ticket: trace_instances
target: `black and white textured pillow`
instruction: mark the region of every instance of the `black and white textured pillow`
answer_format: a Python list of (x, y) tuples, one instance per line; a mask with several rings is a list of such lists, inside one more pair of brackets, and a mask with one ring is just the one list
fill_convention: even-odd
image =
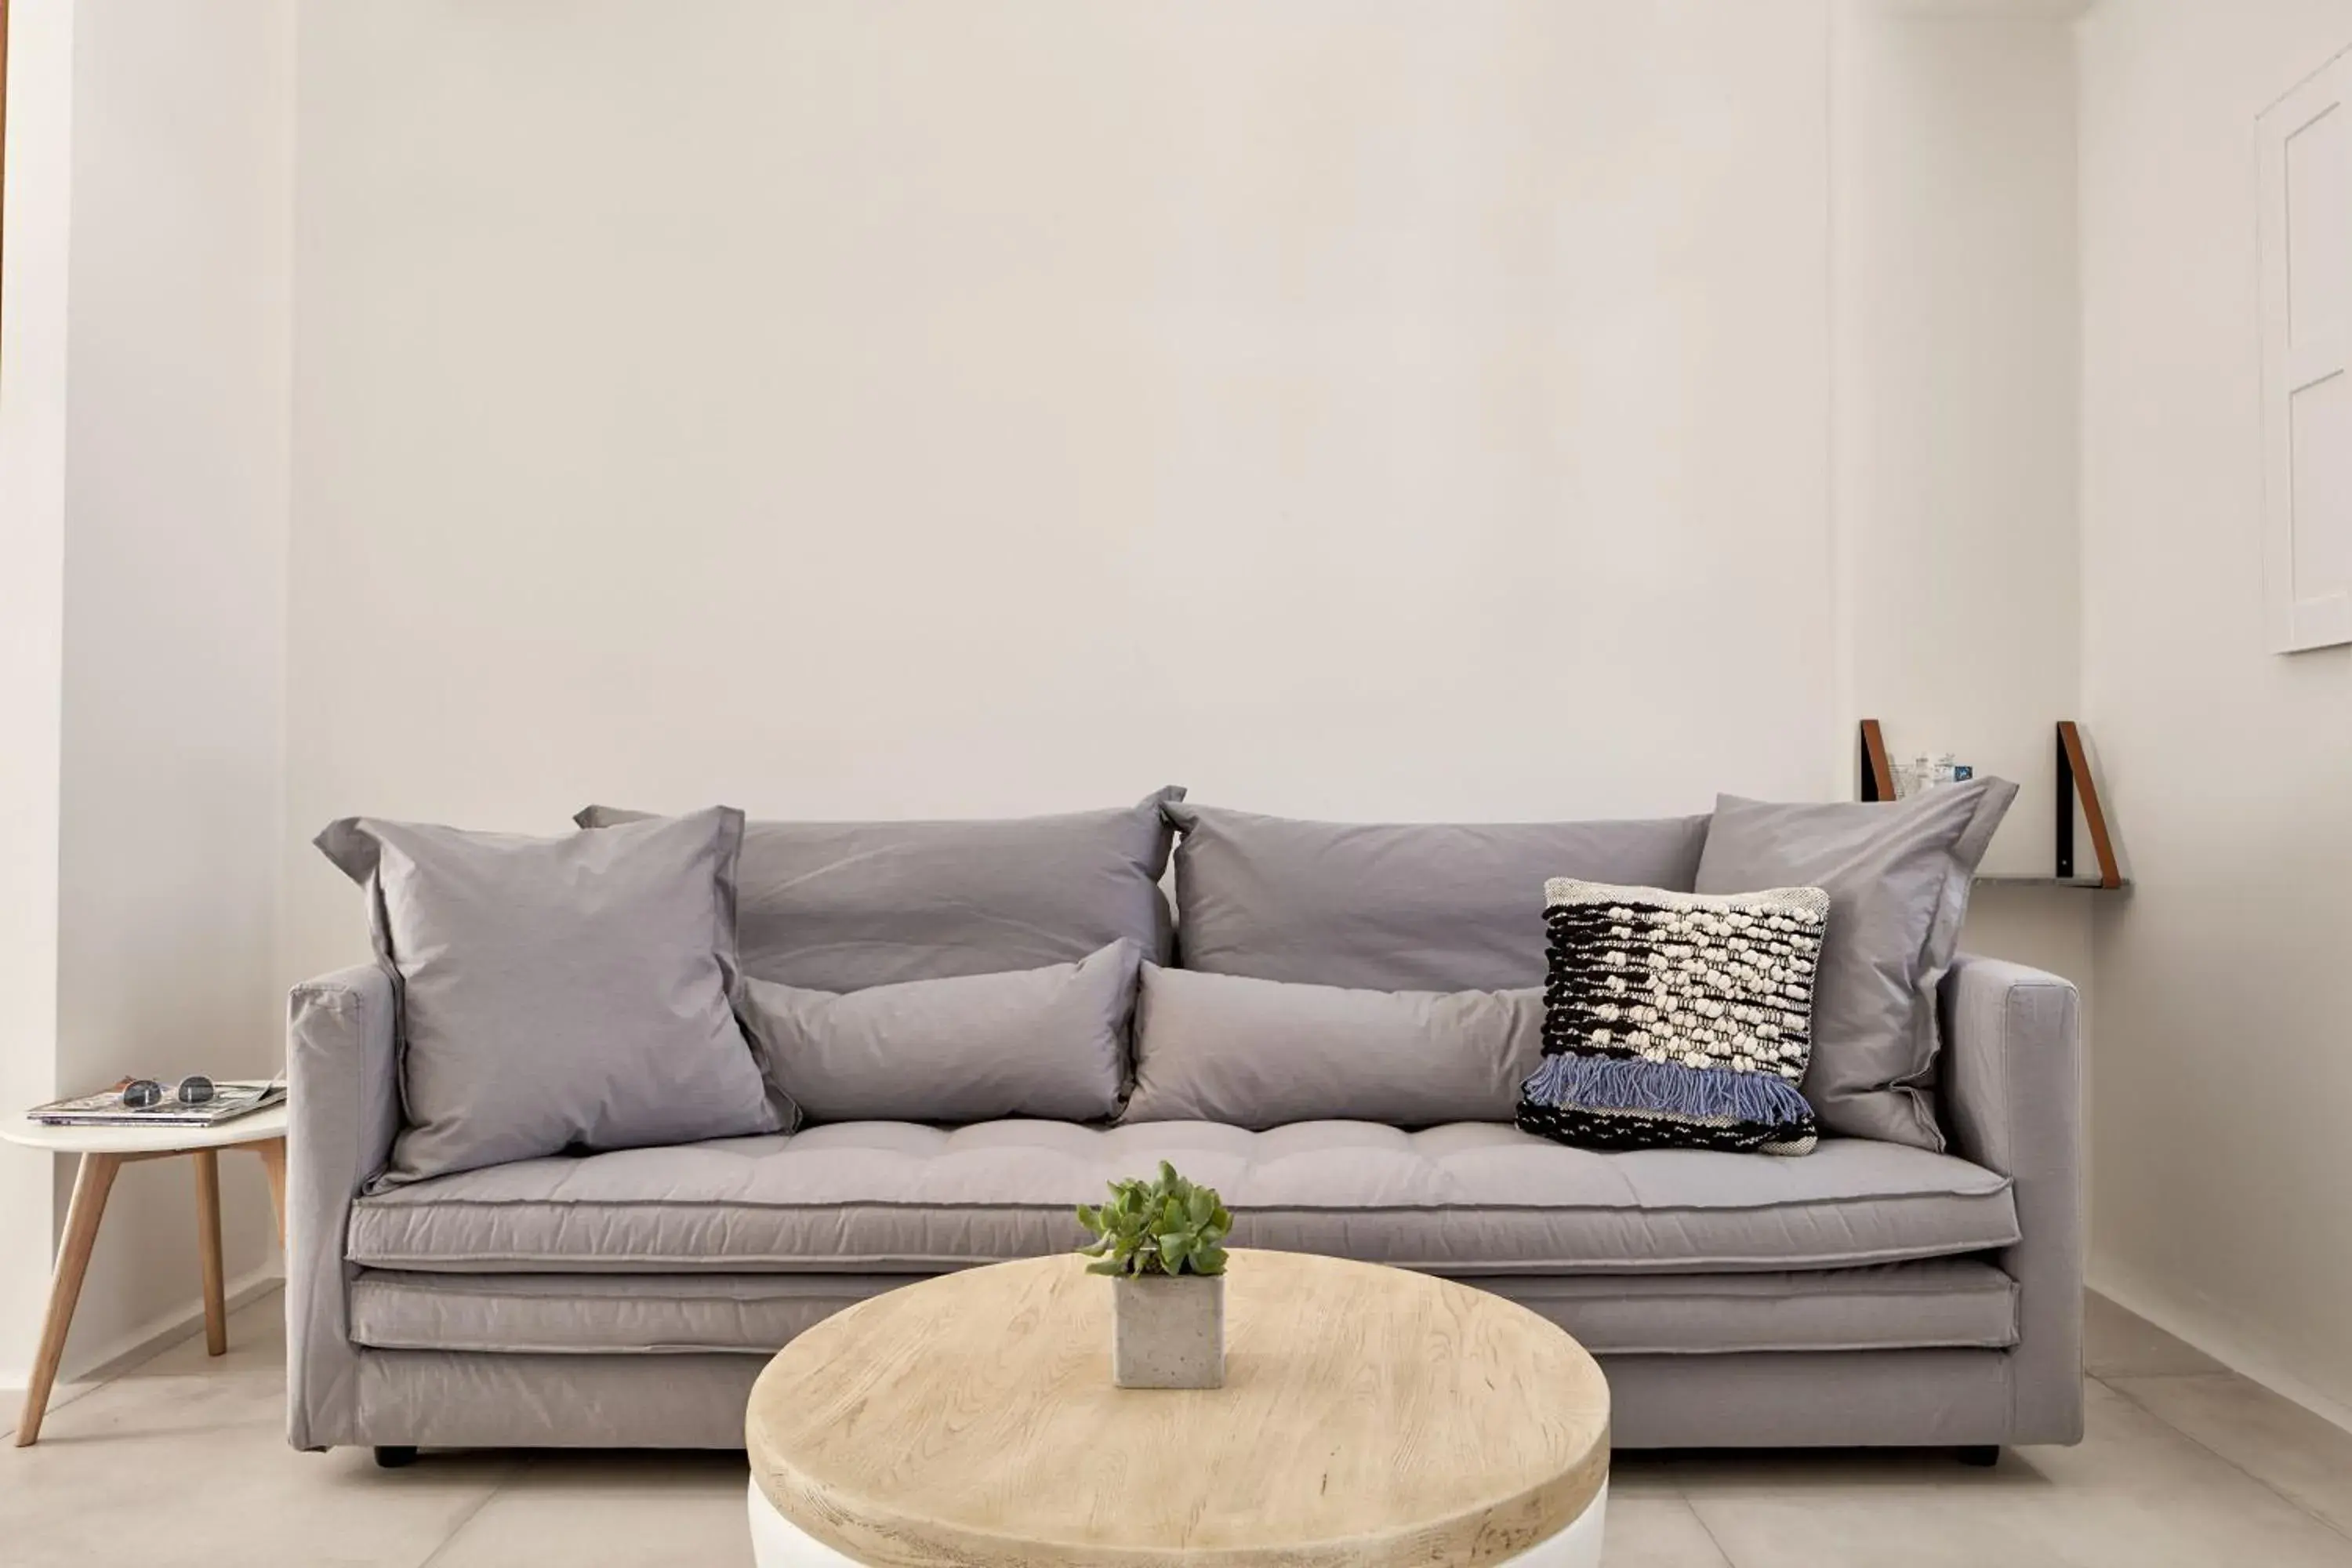
[(1572, 1144), (1611, 1149), (1692, 1148), (1798, 1155), (1811, 1152), (1818, 1138), (1814, 1113), (1798, 1088), (1810, 1058), (1813, 984), (1829, 910), (1829, 896), (1820, 888), (1791, 888), (1728, 895), (1702, 895), (1555, 879), (1545, 883), (1549, 963), (1542, 1066), (1522, 1084), (1517, 1121), (1522, 1129)]

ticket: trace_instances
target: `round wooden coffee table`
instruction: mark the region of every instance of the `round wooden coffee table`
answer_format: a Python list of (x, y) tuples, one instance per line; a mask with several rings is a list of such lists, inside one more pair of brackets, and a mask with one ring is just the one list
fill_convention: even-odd
[(1531, 1568), (1597, 1568), (1609, 1465), (1609, 1394), (1598, 1364), (1565, 1332), (1521, 1307), (1461, 1284), (1382, 1267), (1301, 1254), (1234, 1250), (1226, 1282), (1227, 1383), (1217, 1390), (1119, 1390), (1110, 1377), (1111, 1286), (1068, 1255), (980, 1268), (906, 1286), (845, 1310), (793, 1340), (758, 1378), (746, 1417), (751, 1531), (761, 1568), (880, 1564), (969, 1568), (1167, 1564), (1302, 1568), (1513, 1563)]

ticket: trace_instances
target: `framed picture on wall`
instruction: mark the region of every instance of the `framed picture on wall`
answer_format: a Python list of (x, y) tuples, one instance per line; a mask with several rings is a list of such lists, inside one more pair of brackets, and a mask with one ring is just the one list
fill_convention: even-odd
[(2352, 51), (2339, 55), (2258, 116), (2263, 351), (2262, 424), (2266, 619), (2272, 650), (2285, 653), (2352, 642)]

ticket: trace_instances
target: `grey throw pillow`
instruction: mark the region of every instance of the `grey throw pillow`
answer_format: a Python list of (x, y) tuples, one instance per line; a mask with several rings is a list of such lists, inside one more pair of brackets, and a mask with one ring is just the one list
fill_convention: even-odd
[(1719, 796), (1697, 876), (1697, 892), (1747, 892), (1795, 885), (1823, 888), (1831, 899), (1828, 926), (1814, 986), (1812, 1055), (1801, 1087), (1824, 1130), (1938, 1151), (1945, 1145), (1933, 1104), (1932, 1078), (1938, 1044), (1937, 989), (1955, 957), (1974, 872), (2017, 789), (2007, 781), (1988, 777), (1923, 792), (1899, 803), (1776, 804)]
[(1183, 835), (1174, 857), (1181, 963), (1187, 970), (1360, 989), (1498, 990), (1541, 985), (1546, 967), (1542, 883), (1550, 875), (1690, 891), (1707, 829), (1706, 817), (1537, 824), (1347, 824), (1298, 820), (1172, 803), (1164, 811)]
[(319, 834), (317, 847), (369, 892), (376, 949), (400, 979), (404, 1124), (374, 1189), (574, 1148), (606, 1150), (772, 1131), (783, 1125), (730, 1004), (736, 985), (733, 877), (743, 818), (730, 808), (545, 839), (363, 818), (341, 819)]
[[(839, 993), (915, 980), (1029, 969), (1079, 961), (1115, 941), (1132, 941), (1146, 958), (1168, 957), (1172, 922), (1160, 884), (1173, 835), (1160, 808), (1185, 793), (1171, 785), (1129, 807), (1013, 819), (882, 822), (751, 822), (747, 826), (740, 864), (740, 941), (745, 974), (793, 986)], [(644, 814), (592, 805), (574, 817), (584, 827), (640, 819)]]
[(1520, 1083), (1542, 1061), (1543, 998), (1539, 988), (1447, 993), (1350, 989), (1146, 966), (1137, 1007), (1137, 1082), (1123, 1121), (1202, 1120), (1255, 1129), (1309, 1121), (1356, 1120), (1411, 1127), (1465, 1121), (1508, 1121), (1513, 1118)]
[(1083, 1121), (1115, 1116), (1124, 1089), (1129, 1036), (1139, 950), (1119, 941), (1081, 961), (1023, 971), (917, 981), (835, 994), (752, 979), (746, 985), (747, 1017), (774, 1087), (815, 1121), (879, 1120), (966, 1123), (1014, 1116)]

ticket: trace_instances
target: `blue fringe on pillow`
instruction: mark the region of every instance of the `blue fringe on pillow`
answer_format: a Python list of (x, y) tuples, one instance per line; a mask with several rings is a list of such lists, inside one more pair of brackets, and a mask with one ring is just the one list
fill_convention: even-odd
[(1550, 1056), (1523, 1085), (1526, 1100), (1554, 1108), (1651, 1111), (1701, 1118), (1721, 1118), (1770, 1125), (1795, 1122), (1813, 1116), (1812, 1109), (1794, 1085), (1770, 1071), (1742, 1072), (1716, 1068), (1696, 1068), (1674, 1063), (1563, 1052)]

